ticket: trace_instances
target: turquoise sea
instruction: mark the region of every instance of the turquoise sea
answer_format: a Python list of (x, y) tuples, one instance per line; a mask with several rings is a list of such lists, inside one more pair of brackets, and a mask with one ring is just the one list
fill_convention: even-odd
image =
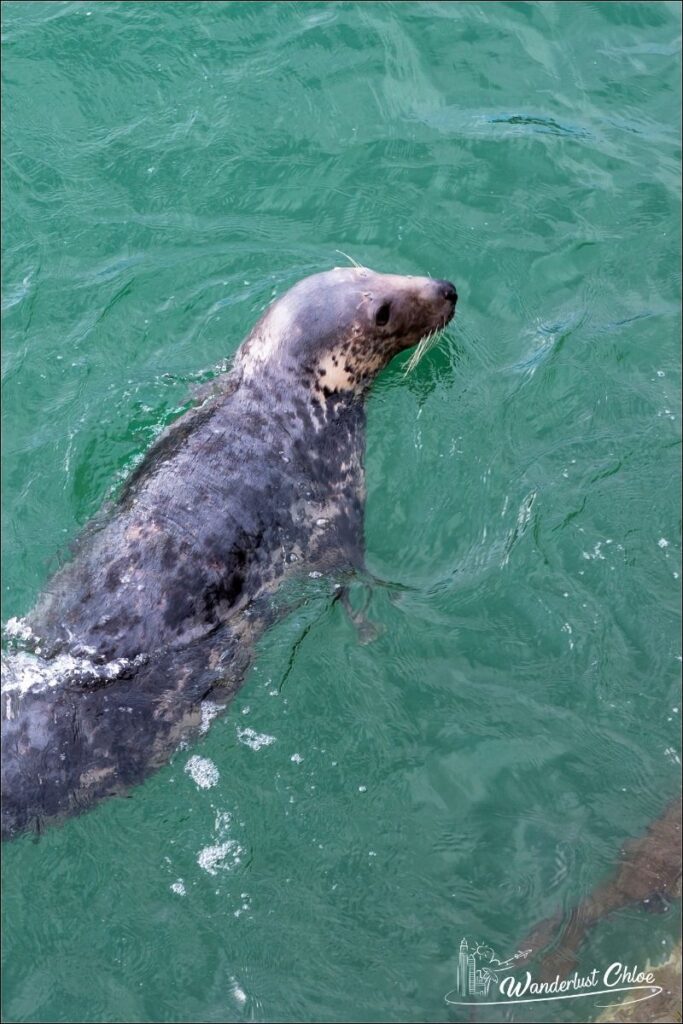
[[(187, 406), (190, 387), (224, 367), (266, 303), (302, 277), (345, 261), (338, 250), (377, 270), (451, 278), (460, 294), (455, 322), (411, 374), (399, 358), (381, 377), (368, 403), (366, 554), (374, 578), (367, 613), (382, 629), (373, 643), (361, 644), (342, 609), (321, 590), (267, 636), (239, 697), (200, 743), (129, 795), (44, 834), (4, 848), (3, 1016), (6, 1021), (583, 1021), (600, 1013), (586, 998), (495, 1010), (450, 1007), (462, 936), (511, 957), (536, 923), (559, 911), (564, 917), (616, 867), (622, 844), (656, 819), (680, 787), (680, 5), (676, 3), (66, 2), (2, 3), (3, 621), (28, 612), (72, 539), (118, 487), (160, 430)], [(631, 905), (594, 927), (580, 951), (581, 969), (664, 960), (681, 938), (675, 904), (655, 913)], [(204, 790), (185, 769), (192, 753), (212, 761), (220, 781)]]

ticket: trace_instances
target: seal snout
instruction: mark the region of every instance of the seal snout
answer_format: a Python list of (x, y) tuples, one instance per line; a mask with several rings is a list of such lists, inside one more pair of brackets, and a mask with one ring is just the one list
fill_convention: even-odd
[(453, 317), (458, 297), (456, 288), (451, 281), (444, 279), (430, 280), (430, 289), (432, 297), (436, 291), (436, 297), (432, 299), (438, 310), (439, 326), (443, 327), (447, 325)]
[(442, 296), (447, 302), (451, 303), (454, 308), (456, 304), (458, 297), (455, 286), (449, 280), (437, 280), (436, 284), (439, 289)]

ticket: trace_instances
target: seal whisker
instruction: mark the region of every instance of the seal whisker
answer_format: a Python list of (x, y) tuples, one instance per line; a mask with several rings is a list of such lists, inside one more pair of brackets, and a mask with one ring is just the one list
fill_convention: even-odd
[(421, 338), (417, 346), (412, 353), (405, 367), (405, 376), (408, 376), (415, 369), (422, 357), (431, 334), (431, 333)]
[(352, 257), (342, 251), (337, 249), (335, 251), (346, 258), (355, 268), (360, 269), (365, 269), (365, 267), (359, 263)]
[(442, 329), (435, 329), (423, 337), (412, 354), (406, 365), (405, 372), (405, 376), (412, 373), (427, 352), (437, 344), (441, 337), (442, 333)]

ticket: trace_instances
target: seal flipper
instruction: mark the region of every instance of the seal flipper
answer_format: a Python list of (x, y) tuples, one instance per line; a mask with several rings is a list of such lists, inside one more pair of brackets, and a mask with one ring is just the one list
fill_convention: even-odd
[(363, 591), (364, 600), (360, 608), (354, 608), (351, 598), (351, 584), (342, 584), (332, 600), (339, 601), (347, 614), (350, 621), (357, 631), (359, 643), (365, 645), (374, 642), (384, 631), (384, 626), (367, 617), (365, 613), (371, 597), (371, 589), (369, 585), (356, 583), (356, 586)]

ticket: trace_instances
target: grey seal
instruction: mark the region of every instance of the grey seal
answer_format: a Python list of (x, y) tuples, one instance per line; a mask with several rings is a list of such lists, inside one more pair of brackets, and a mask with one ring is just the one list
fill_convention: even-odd
[(451, 321), (458, 296), (450, 281), (376, 273), (360, 266), (320, 273), (302, 280), (269, 307), (237, 351), (231, 370), (217, 379), (212, 393), (172, 424), (159, 438), (126, 483), (112, 510), (78, 540), (71, 560), (55, 574), (33, 611), (20, 623), (25, 647), (6, 656), (3, 702), (3, 835), (10, 836), (78, 812), (139, 782), (170, 759), (179, 742), (199, 729), (206, 700), (225, 706), (243, 678), (253, 656), (255, 642), (279, 614), (274, 596), (283, 582), (292, 576), (362, 569), (363, 561), (365, 398), (376, 375), (398, 354)]

